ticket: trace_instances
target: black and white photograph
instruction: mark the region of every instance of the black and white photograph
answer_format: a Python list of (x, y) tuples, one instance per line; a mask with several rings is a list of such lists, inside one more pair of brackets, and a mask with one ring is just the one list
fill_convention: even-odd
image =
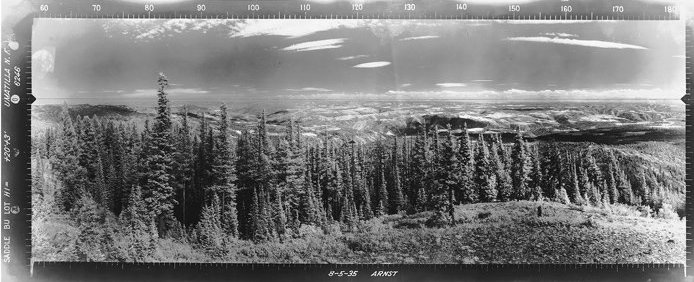
[(686, 250), (685, 211), (685, 105), (680, 99), (685, 93), (685, 33), (681, 21), (328, 19), (88, 19), (35, 18), (31, 35), (32, 90), (36, 100), (31, 107), (32, 261), (343, 264), (561, 264), (685, 263)]

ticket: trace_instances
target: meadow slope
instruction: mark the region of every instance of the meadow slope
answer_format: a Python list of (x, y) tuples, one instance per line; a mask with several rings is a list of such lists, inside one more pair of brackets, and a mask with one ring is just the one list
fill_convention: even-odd
[[(440, 228), (429, 228), (424, 226), (429, 214), (425, 212), (412, 215), (389, 215), (363, 222), (353, 231), (342, 229), (336, 224), (331, 226), (328, 234), (311, 226), (303, 226), (295, 237), (284, 241), (255, 244), (249, 241), (229, 240), (222, 249), (208, 250), (201, 249), (182, 240), (161, 239), (153, 261), (205, 262), (308, 263), (536, 263), (683, 263), (685, 259), (685, 221), (669, 211), (647, 215), (636, 208), (618, 205), (605, 208), (582, 207), (551, 202), (542, 203), (542, 216), (537, 216), (538, 202), (518, 201), (514, 202), (461, 205), (456, 207), (457, 226)], [(35, 231), (40, 231), (41, 237), (34, 249), (34, 260), (72, 260), (69, 250), (76, 228), (69, 223), (44, 218), (35, 222)]]

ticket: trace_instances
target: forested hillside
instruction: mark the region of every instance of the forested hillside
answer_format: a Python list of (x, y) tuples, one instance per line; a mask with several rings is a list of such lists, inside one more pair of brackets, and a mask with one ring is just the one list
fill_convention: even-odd
[[(395, 135), (368, 141), (345, 134), (325, 134), (314, 136), (303, 134), (300, 120), (291, 119), (282, 132), (269, 132), (265, 112), (260, 113), (255, 126), (240, 128), (230, 122), (226, 105), (220, 105), (216, 123), (209, 122), (204, 113), (181, 111), (179, 119), (173, 119), (166, 91), (169, 82), (162, 75), (159, 79), (157, 112), (154, 119), (132, 120), (123, 117), (71, 116), (67, 104), (62, 107), (59, 125), (38, 132), (33, 140), (32, 183), (36, 222), (54, 220), (56, 225), (64, 224), (64, 235), (48, 237), (34, 233), (41, 259), (97, 261), (147, 261), (155, 258), (162, 242), (176, 241), (177, 247), (185, 246), (213, 257), (228, 254), (231, 245), (290, 243), (311, 231), (329, 235), (336, 232), (360, 234), (364, 223), (394, 215), (426, 215), (422, 228), (442, 228), (462, 224), (456, 209), (461, 205), (516, 201), (552, 202), (605, 209), (612, 206), (631, 205), (665, 213), (684, 209), (684, 159), (676, 153), (679, 146), (663, 143), (611, 146), (581, 142), (527, 141), (522, 131), (516, 131), (514, 142), (503, 142), (498, 133), (470, 134), (466, 124), (445, 127), (421, 125), (410, 135)], [(50, 244), (66, 247), (52, 253), (46, 250)]]

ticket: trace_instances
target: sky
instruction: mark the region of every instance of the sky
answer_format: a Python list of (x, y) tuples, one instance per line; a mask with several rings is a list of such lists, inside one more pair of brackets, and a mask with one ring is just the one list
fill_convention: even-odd
[(172, 19), (166, 20), (56, 19), (39, 18), (34, 21), (32, 44), (33, 54), (33, 91), (38, 103), (107, 103), (128, 104), (149, 103), (155, 100), (157, 75), (164, 72), (171, 83), (168, 92), (173, 102), (281, 100), (288, 99), (544, 99), (557, 100), (588, 99), (679, 99), (684, 93), (684, 24), (678, 21), (481, 21), (437, 20), (213, 20)]

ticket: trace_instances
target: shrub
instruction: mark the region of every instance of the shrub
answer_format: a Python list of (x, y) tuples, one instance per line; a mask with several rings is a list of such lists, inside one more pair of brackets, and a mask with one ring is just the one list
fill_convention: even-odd
[(320, 227), (318, 227), (313, 225), (309, 225), (303, 224), (299, 227), (298, 232), (298, 237), (301, 238), (312, 237), (316, 237), (324, 234), (323, 233), (323, 232)]
[(418, 218), (404, 218), (396, 223), (393, 228), (408, 229), (415, 229), (424, 228), (425, 226), (426, 220)]
[(678, 215), (669, 204), (665, 203), (660, 209), (658, 209), (657, 217), (669, 220), (674, 219), (679, 219)]
[(190, 244), (186, 243), (182, 243), (176, 240), (169, 238), (165, 239), (160, 239), (156, 248), (155, 259), (160, 261), (167, 262), (202, 262), (207, 261), (210, 259), (204, 254), (193, 248)]
[(640, 213), (640, 216), (645, 217), (652, 217), (650, 216), (654, 213), (653, 212), (649, 206), (638, 206), (637, 209)]
[(425, 225), (426, 226), (430, 228), (441, 228), (445, 227), (450, 226), (450, 221), (448, 217), (448, 216), (443, 215), (435, 213), (433, 215), (426, 220)]
[(489, 217), (490, 215), (491, 217), (491, 212), (485, 211), (486, 212), (482, 212), (478, 213), (477, 218), (480, 219), (484, 219)]
[(590, 228), (595, 228), (599, 227), (599, 226), (596, 220), (591, 217), (588, 217), (587, 219), (582, 222), (581, 222), (580, 226), (582, 226)]

